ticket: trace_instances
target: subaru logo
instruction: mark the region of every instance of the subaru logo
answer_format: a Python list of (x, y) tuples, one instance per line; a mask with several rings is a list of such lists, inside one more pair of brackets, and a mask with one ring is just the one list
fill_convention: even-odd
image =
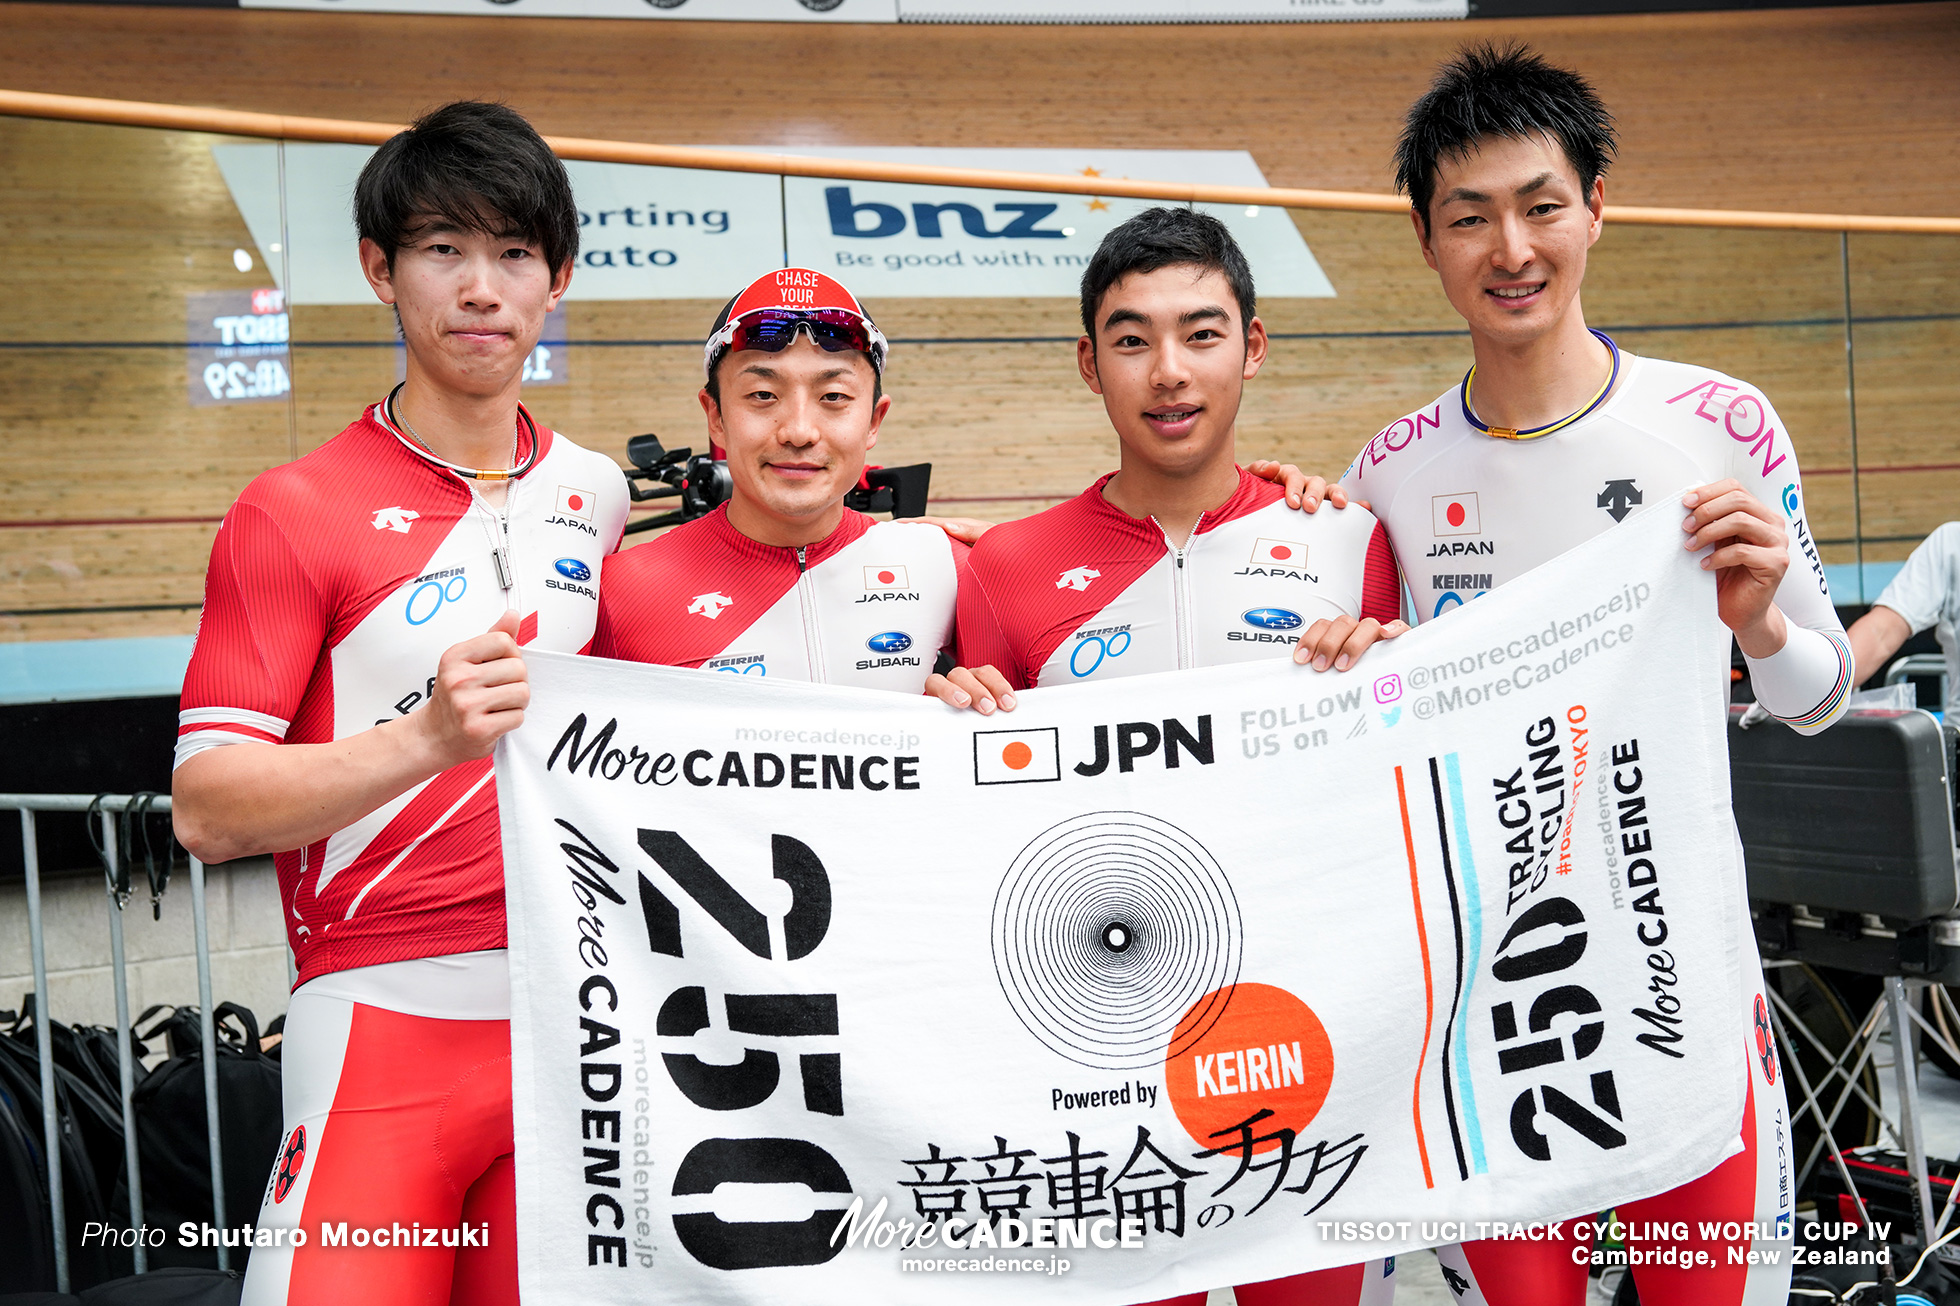
[(911, 637), (904, 632), (889, 631), (872, 636), (866, 643), (867, 648), (874, 652), (883, 653), (901, 653), (910, 648), (913, 642)]
[(1266, 630), (1291, 630), (1303, 625), (1303, 620), (1298, 614), (1284, 609), (1268, 607), (1249, 610), (1242, 614), (1242, 619), (1247, 625)]
[(591, 578), (591, 570), (588, 565), (576, 558), (560, 558), (553, 564), (559, 574), (575, 582), (585, 582)]

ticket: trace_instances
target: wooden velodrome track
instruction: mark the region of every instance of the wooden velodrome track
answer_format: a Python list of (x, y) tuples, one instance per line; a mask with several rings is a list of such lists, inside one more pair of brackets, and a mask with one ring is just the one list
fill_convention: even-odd
[[(676, 143), (1247, 148), (1273, 184), (1386, 192), (1395, 120), (1437, 60), (1470, 37), (1521, 37), (1593, 76), (1620, 117), (1625, 147), (1608, 192), (1619, 203), (1951, 216), (1960, 204), (1960, 3), (1859, 8), (1466, 23), (1207, 27), (838, 27), (394, 16), (7, 4), (0, 87), (392, 121), (459, 95), (506, 98), (550, 133)], [(325, 440), (393, 381), (391, 350), (327, 346), (390, 336), (383, 309), (296, 308), (293, 403), (193, 409), (185, 400), (184, 295), (264, 284), (231, 266), (231, 250), (252, 245), (201, 135), (0, 118), (0, 227), (7, 235), (13, 311), (0, 321), (0, 429), (10, 468), (0, 487), (0, 640), (181, 633), (193, 629), (210, 537), (223, 510), (251, 475)], [(1587, 311), (1636, 351), (1704, 361), (1757, 382), (1778, 402), (1805, 464), (1812, 518), (1831, 562), (1895, 558), (1960, 506), (1959, 238), (1612, 227), (1595, 253)], [(1072, 493), (1112, 462), (1101, 406), (1074, 378), (1069, 300), (900, 300), (871, 305), (898, 345), (883, 462), (932, 461), (941, 510), (1005, 519)], [(1452, 384), (1467, 361), (1465, 342), (1400, 218), (1302, 211), (1294, 217), (1339, 293), (1335, 300), (1264, 300), (1275, 356), (1249, 389), (1240, 442), (1247, 457), (1274, 453), (1334, 473), (1380, 425)], [(532, 392), (539, 418), (608, 452), (642, 429), (683, 444), (698, 436), (698, 346), (580, 349), (572, 385)], [(572, 341), (699, 339), (716, 302), (579, 303)]]

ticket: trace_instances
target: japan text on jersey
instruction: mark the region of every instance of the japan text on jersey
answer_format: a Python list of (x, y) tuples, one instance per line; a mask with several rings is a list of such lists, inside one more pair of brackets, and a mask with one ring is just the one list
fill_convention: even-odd
[[(427, 701), (442, 652), (485, 631), (507, 611), (520, 613), (520, 644), (574, 652), (589, 640), (597, 614), (596, 576), (625, 524), (626, 494), (615, 464), (549, 431), (539, 431), (540, 456), (494, 509), (459, 476), (430, 462), (385, 424), (377, 406), (315, 453), (257, 477), (232, 507), (214, 542), (203, 613), (182, 699), (177, 763), (211, 747), (245, 741), (315, 743), (343, 738), (415, 711)], [(303, 980), (325, 971), (503, 945), (501, 861), (488, 759), (441, 773), (324, 840), (277, 858), (288, 928)]]
[(761, 544), (740, 533), (721, 510), (607, 559), (594, 655), (748, 676), (808, 680), (918, 693), (942, 651), (951, 651), (955, 596), (967, 549), (933, 525), (901, 521), (879, 522), (849, 509), (833, 534), (802, 549)]
[(971, 580), (961, 596), (960, 640), (962, 660), (971, 667), (992, 662), (1019, 688), (1246, 660), (1286, 653), (1316, 619), (1368, 615), (1386, 622), (1399, 615), (1399, 594), (1387, 540), (1373, 516), (1359, 507), (1306, 513), (1287, 506), (1281, 488), (1242, 472), (1239, 486), (1225, 504), (1203, 516), (1183, 548), (1174, 547), (1154, 521), (1134, 519), (1107, 502), (1102, 493), (1107, 476), (1075, 499), (1028, 519), (990, 529), (974, 552)]
[(1387, 529), (1419, 620), (1435, 619), (1649, 507), (1675, 500), (1685, 490), (1732, 477), (1785, 522), (1791, 563), (1775, 596), (1778, 605), (1803, 633), (1786, 663), (1754, 676), (1781, 699), (1773, 710), (1800, 729), (1822, 728), (1841, 711), (1851, 689), (1849, 649), (1832, 605), (1820, 553), (1804, 510), (1802, 483), (1791, 439), (1771, 403), (1750, 385), (1709, 369), (1622, 353), (1623, 372), (1616, 390), (1598, 410), (1562, 430), (1528, 440), (1500, 440), (1477, 431), (1463, 417), (1460, 387), (1391, 424), (1368, 441), (1342, 479), (1348, 494), (1369, 501)]

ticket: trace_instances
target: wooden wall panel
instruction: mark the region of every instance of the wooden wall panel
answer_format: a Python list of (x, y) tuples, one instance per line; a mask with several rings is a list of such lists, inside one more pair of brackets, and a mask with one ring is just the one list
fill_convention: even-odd
[[(0, 85), (344, 116), (399, 117), (456, 94), (506, 94), (550, 131), (702, 143), (1178, 146), (1251, 149), (1274, 183), (1384, 190), (1395, 117), (1436, 58), (1473, 35), (1522, 35), (1593, 74), (1619, 113), (1627, 145), (1611, 191), (1622, 202), (1960, 213), (1960, 2), (1889, 7), (1492, 23), (1236, 28), (816, 28), (9, 5)], [(393, 319), (380, 306), (295, 308), (292, 399), (223, 410), (188, 404), (182, 345), (186, 294), (268, 285), (265, 270), (236, 271), (231, 250), (252, 245), (209, 152), (216, 137), (0, 118), (0, 221), (16, 309), (0, 325), (10, 385), (0, 389), (0, 640), (190, 631), (214, 524), (251, 476), (329, 438), (394, 382)], [(1610, 227), (1592, 255), (1587, 312), (1636, 352), (1700, 361), (1756, 382), (1776, 401), (1800, 452), (1819, 538), (1849, 541), (1862, 523), (1868, 560), (1899, 556), (1959, 506), (1960, 239)], [(896, 344), (889, 386), (896, 403), (876, 460), (933, 462), (939, 510), (1003, 521), (1069, 496), (1115, 463), (1114, 436), (1073, 366), (1076, 306), (1068, 299), (890, 300), (869, 305)], [(1275, 346), (1241, 413), (1241, 450), (1337, 475), (1369, 434), (1453, 384), (1469, 361), (1467, 339), (1399, 216), (1292, 214), (1339, 293), (1335, 299), (1261, 301)], [(572, 383), (528, 395), (540, 419), (615, 457), (638, 431), (702, 448), (698, 342), (720, 304), (705, 301), (572, 304)], [(1197, 91), (1158, 113), (1088, 89), (1170, 61)], [(1854, 506), (1844, 319), (1847, 283), (1854, 315), (1860, 500)], [(754, 89), (786, 84), (792, 62), (803, 71), (793, 100)], [(1826, 547), (1828, 561), (1852, 560), (1850, 543)]]
[(1522, 39), (1590, 75), (1618, 114), (1626, 145), (1609, 193), (1620, 203), (1952, 215), (1960, 179), (1951, 167), (1960, 112), (1960, 3), (1452, 22), (1105, 26), (777, 25), (9, 4), (0, 82), (18, 89), (397, 122), (454, 97), (507, 98), (548, 132), (689, 144), (1249, 148), (1274, 184), (1386, 192), (1398, 120), (1438, 63), (1466, 39)]

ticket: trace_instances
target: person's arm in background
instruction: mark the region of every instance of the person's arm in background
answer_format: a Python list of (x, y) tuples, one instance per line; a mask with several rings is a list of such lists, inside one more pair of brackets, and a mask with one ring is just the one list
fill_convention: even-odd
[(1856, 620), (1846, 633), (1852, 648), (1855, 682), (1860, 685), (1876, 676), (1884, 665), (1915, 632), (1904, 618), (1887, 606), (1875, 604), (1867, 613)]
[(1960, 594), (1955, 594), (1955, 579), (1960, 573), (1960, 522), (1948, 522), (1935, 529), (1913, 552), (1867, 613), (1856, 621), (1849, 632), (1859, 683), (1871, 679), (1908, 639), (1960, 610)]
[[(1271, 460), (1255, 460), (1245, 466), (1247, 471), (1283, 486), (1290, 507), (1313, 513), (1324, 498), (1337, 508), (1344, 508), (1349, 500), (1340, 485), (1331, 485), (1318, 476), (1310, 476), (1293, 464), (1284, 464)], [(974, 546), (993, 524), (977, 519), (928, 515), (913, 519), (940, 527), (953, 539)]]

